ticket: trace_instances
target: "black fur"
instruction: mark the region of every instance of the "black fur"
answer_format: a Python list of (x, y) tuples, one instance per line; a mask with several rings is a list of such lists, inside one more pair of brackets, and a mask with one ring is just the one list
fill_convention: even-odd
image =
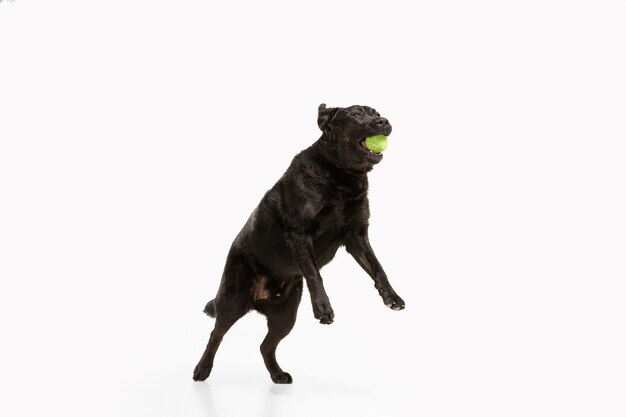
[(204, 312), (217, 319), (206, 349), (193, 373), (193, 380), (205, 380), (211, 372), (215, 354), (224, 335), (237, 320), (253, 309), (267, 316), (268, 333), (260, 348), (263, 359), (273, 381), (277, 383), (292, 383), (292, 377), (282, 370), (276, 361), (275, 352), (277, 345), (293, 328), (303, 289), (303, 276), (309, 290), (314, 317), (324, 324), (333, 323), (334, 313), (323, 285), (319, 270), (332, 259), (340, 246), (344, 245), (360, 266), (373, 278), (375, 285), (385, 304), (395, 310), (403, 309), (405, 304), (392, 288), (382, 267), (371, 248), (368, 237), (369, 208), (367, 195), (368, 187), (367, 174), (383, 157), (366, 150), (363, 145), (363, 139), (368, 136), (391, 133), (391, 125), (372, 108), (364, 106), (353, 106), (346, 108), (327, 108), (324, 104), (319, 106), (318, 125), (323, 132), (321, 137), (311, 146), (297, 155), (285, 173), (265, 195), (234, 241), (228, 255), (217, 297), (207, 303)]

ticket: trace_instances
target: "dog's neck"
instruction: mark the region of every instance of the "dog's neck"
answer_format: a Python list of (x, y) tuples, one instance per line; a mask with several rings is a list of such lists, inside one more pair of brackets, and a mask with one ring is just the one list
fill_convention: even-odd
[(372, 170), (373, 166), (364, 166), (363, 168), (351, 167), (346, 166), (345, 162), (340, 159), (337, 154), (336, 140), (331, 138), (324, 132), (321, 137), (308, 149), (311, 151), (311, 156), (314, 161), (323, 168), (331, 172), (348, 174), (354, 176), (362, 176), (366, 177), (368, 172)]

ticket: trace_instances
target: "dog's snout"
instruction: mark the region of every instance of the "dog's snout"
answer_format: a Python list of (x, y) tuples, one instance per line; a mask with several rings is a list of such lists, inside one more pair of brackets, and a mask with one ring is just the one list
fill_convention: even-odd
[(386, 135), (390, 134), (391, 132), (391, 126), (388, 120), (388, 119), (381, 117), (375, 117), (370, 124), (370, 128), (375, 131), (380, 132)]
[(389, 126), (389, 121), (385, 118), (379, 117), (374, 120), (374, 123), (376, 126), (381, 128)]

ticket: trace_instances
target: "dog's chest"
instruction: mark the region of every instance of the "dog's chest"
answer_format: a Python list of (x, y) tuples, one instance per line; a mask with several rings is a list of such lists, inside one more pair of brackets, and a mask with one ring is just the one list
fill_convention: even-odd
[(335, 183), (328, 187), (324, 193), (324, 197), (320, 202), (319, 209), (315, 217), (315, 231), (317, 236), (331, 234), (339, 237), (345, 233), (354, 222), (355, 217), (359, 215), (364, 204), (366, 204), (366, 189), (362, 187), (340, 185)]

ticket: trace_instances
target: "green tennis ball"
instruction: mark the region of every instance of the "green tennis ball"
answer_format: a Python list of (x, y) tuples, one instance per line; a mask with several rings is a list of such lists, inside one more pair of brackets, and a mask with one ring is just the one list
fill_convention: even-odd
[(376, 136), (367, 137), (365, 141), (366, 148), (371, 151), (375, 153), (379, 153), (384, 152), (388, 145), (388, 138), (383, 135), (374, 135)]

